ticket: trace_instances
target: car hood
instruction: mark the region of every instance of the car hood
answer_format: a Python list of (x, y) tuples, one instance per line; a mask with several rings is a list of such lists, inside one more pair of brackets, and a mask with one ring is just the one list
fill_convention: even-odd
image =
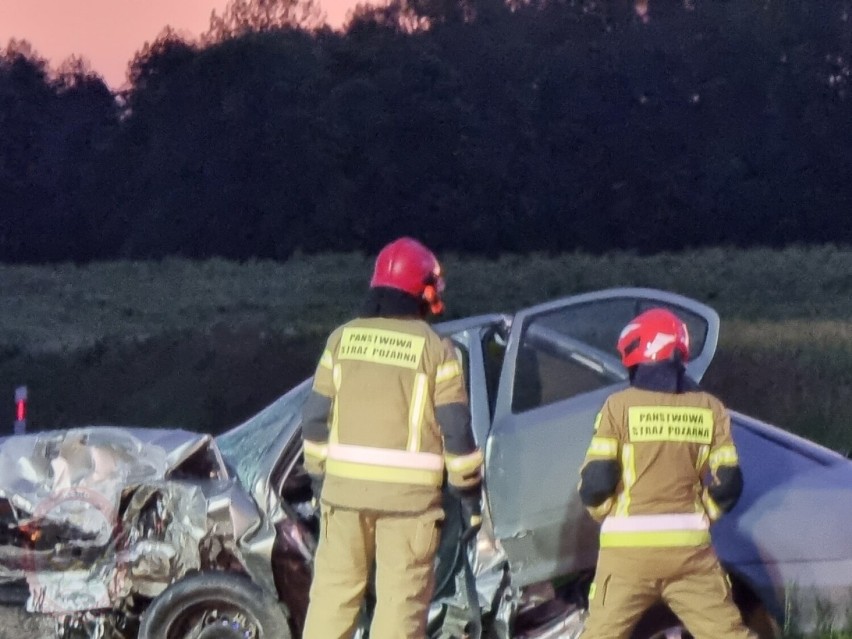
[[(153, 429), (93, 426), (8, 437), (0, 441), (0, 497), (8, 502), (22, 516), (50, 516), (59, 500), (74, 490), (78, 502), (90, 498), (99, 502), (101, 510), (108, 506), (115, 512), (124, 487), (167, 478), (170, 473), (202, 449), (212, 449), (214, 458), (218, 458), (211, 436), (176, 429)], [(73, 519), (85, 520), (82, 512)], [(222, 464), (220, 477), (226, 472)]]

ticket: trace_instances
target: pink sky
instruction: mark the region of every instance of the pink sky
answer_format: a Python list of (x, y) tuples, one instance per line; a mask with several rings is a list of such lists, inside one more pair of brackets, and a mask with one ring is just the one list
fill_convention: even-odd
[[(55, 66), (72, 54), (87, 58), (96, 72), (103, 76), (111, 88), (118, 88), (124, 83), (128, 62), (146, 41), (152, 41), (167, 24), (182, 32), (195, 36), (206, 30), (212, 9), (221, 14), (228, 0), (0, 0), (0, 46), (5, 46), (11, 38), (28, 40), (39, 54), (47, 59)], [(356, 3), (352, 0), (319, 0), (331, 25), (340, 25), (351, 7)]]

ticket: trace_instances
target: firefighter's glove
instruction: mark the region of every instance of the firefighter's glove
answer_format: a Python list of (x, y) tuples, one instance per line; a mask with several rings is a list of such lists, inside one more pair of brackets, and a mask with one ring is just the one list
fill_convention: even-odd
[(475, 538), (481, 527), (482, 523), (481, 496), (481, 490), (478, 486), (475, 488), (469, 489), (459, 492), (460, 505), (463, 524), (463, 529), (461, 538), (463, 545)]

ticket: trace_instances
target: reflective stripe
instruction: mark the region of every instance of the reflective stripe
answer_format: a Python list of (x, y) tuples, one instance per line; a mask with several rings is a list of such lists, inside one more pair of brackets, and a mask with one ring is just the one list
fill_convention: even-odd
[(332, 353), (327, 348), (323, 353), (319, 362), (321, 366), (330, 370), (333, 368), (333, 358)]
[(606, 518), (601, 526), (600, 547), (669, 547), (698, 546), (710, 544), (709, 521), (705, 514), (693, 513), (678, 514), (638, 515), (624, 517), (612, 516)]
[(711, 521), (716, 521), (721, 517), (722, 513), (721, 509), (709, 493), (706, 487), (702, 493), (702, 503), (703, 507)]
[(678, 513), (673, 514), (636, 515), (630, 516), (611, 516), (606, 518), (601, 527), (601, 532), (622, 532), (631, 531), (636, 532), (686, 530), (709, 530), (709, 521), (704, 515), (696, 513)]
[(342, 380), (342, 370), (340, 364), (338, 364), (333, 366), (332, 373), (334, 386), (336, 391), (339, 392), (341, 386)]
[(600, 548), (627, 547), (696, 547), (710, 544), (711, 539), (709, 531), (688, 531), (658, 531), (644, 532), (612, 533), (600, 534)]
[(596, 416), (594, 424), (594, 430), (595, 434), (598, 431), (600, 424), (602, 420), (602, 412), (599, 412)]
[(478, 449), (469, 454), (456, 456), (455, 455), (445, 454), (444, 458), (447, 470), (454, 473), (464, 474), (477, 469), (482, 466), (484, 459), (484, 455), (481, 449)]
[(427, 470), (443, 471), (444, 463), (441, 455), (432, 453), (416, 452), (374, 447), (334, 443), (328, 446), (328, 459), (372, 465), (389, 466)]
[(355, 327), (348, 327), (343, 330), (336, 357), (341, 360), (356, 360), (385, 365), (396, 366), (414, 370), (418, 370), (425, 344), (425, 337), (401, 332), (383, 329)]
[(346, 478), (393, 483), (402, 483), (433, 486), (440, 486), (443, 482), (443, 458), (438, 454), (405, 451), (353, 445), (330, 444), (328, 448), (328, 457), (326, 461), (326, 474)]
[(597, 521), (601, 521), (611, 512), (614, 500), (613, 497), (609, 497), (600, 505), (593, 507), (586, 507), (591, 516)]
[(443, 482), (443, 472), (439, 471), (382, 466), (328, 459), (325, 468), (326, 474), (344, 478), (391, 483), (413, 484), (440, 487)]
[(308, 440), (303, 441), (304, 454), (321, 460), (327, 459), (328, 454), (328, 445), (323, 443), (318, 443)]
[(336, 443), (339, 438), (338, 430), (339, 428), (339, 392), (342, 381), (342, 372), (340, 364), (335, 364), (332, 371), (332, 376), (335, 389), (335, 397), (332, 403), (332, 421), (330, 430), (329, 441), (331, 443)]
[(696, 459), (696, 470), (700, 472), (704, 466), (708, 459), (710, 447), (707, 445), (702, 445), (699, 449), (697, 458)]
[(593, 437), (586, 455), (616, 459), (618, 453), (618, 440), (614, 438), (600, 437)]
[(622, 447), (621, 452), (622, 474), (622, 490), (618, 497), (616, 512), (617, 516), (627, 516), (631, 500), (630, 491), (636, 480), (635, 461), (634, 449), (633, 445), (625, 443)]
[(460, 375), (461, 375), (461, 367), (459, 361), (451, 361), (443, 364), (437, 368), (436, 377), (436, 383), (440, 384)]
[(731, 466), (738, 465), (738, 457), (736, 449), (733, 445), (726, 445), (718, 448), (710, 454), (709, 459), (710, 467), (714, 470), (723, 465), (729, 465)]
[(423, 373), (417, 373), (415, 377), (411, 402), (409, 409), (409, 430), (408, 435), (407, 450), (413, 452), (419, 451), (421, 444), (421, 431), (423, 419), (423, 415), (426, 402), (428, 385), (428, 377)]

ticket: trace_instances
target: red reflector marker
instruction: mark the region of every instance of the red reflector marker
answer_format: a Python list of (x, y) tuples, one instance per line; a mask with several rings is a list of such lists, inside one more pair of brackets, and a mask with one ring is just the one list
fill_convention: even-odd
[(13, 430), (14, 434), (18, 435), (25, 434), (27, 429), (26, 418), (26, 407), (28, 394), (26, 386), (21, 386), (15, 389), (16, 421), (15, 419)]

